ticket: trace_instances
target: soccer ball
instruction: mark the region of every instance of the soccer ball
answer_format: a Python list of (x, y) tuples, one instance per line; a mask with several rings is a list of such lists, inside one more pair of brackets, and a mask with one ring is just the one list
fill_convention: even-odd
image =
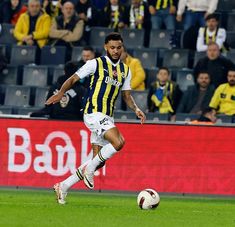
[(142, 209), (148, 210), (149, 209), (154, 209), (158, 206), (160, 202), (160, 198), (158, 193), (155, 190), (151, 189), (145, 189), (138, 194), (137, 201), (138, 206)]

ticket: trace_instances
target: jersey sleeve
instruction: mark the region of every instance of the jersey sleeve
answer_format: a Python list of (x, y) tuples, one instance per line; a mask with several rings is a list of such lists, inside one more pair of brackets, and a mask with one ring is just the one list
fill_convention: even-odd
[(128, 74), (123, 85), (122, 90), (122, 91), (125, 90), (131, 90), (131, 85), (130, 80), (131, 82), (131, 72), (129, 68), (128, 73)]
[(97, 65), (96, 59), (91, 59), (93, 60), (88, 60), (80, 69), (79, 68), (75, 74), (81, 79), (82, 79), (89, 76), (94, 73), (95, 73)]

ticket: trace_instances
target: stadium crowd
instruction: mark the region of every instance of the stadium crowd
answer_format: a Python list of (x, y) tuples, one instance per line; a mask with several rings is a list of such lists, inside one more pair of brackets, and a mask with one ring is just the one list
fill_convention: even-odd
[[(38, 95), (36, 87), (44, 87), (44, 98), (50, 84), (49, 96), (58, 89), (68, 76), (87, 61), (104, 54), (101, 44), (106, 33), (113, 31), (119, 32), (123, 35), (125, 44), (122, 59), (130, 68), (132, 72), (131, 86), (137, 101), (146, 113), (168, 114), (171, 120), (175, 120), (175, 116), (179, 113), (195, 114), (200, 115), (210, 108), (216, 113), (231, 116), (235, 115), (235, 69), (233, 52), (235, 37), (232, 32), (233, 28), (229, 23), (229, 18), (234, 16), (216, 0), (132, 0), (128, 1), (114, 0), (61, 0), (57, 1), (45, 0), (30, 0), (26, 2), (22, 0), (5, 0), (0, 2), (0, 72), (0, 111), (10, 113), (25, 113), (18, 110), (23, 108), (34, 113), (30, 116), (48, 116), (52, 118), (59, 118), (82, 119), (81, 111), (89, 81), (80, 81), (74, 88), (67, 92), (63, 100), (54, 107), (43, 107), (43, 101), (37, 106), (36, 101)], [(16, 100), (16, 103), (12, 102), (16, 97), (6, 90), (14, 85), (16, 90), (26, 86), (30, 87), (29, 96), (25, 105)], [(39, 74), (41, 69), (47, 64), (44, 74), (45, 85), (38, 84), (38, 77), (34, 75), (32, 84), (28, 83), (29, 79), (26, 68), (31, 68), (30, 74)], [(125, 111), (126, 107), (120, 99), (115, 109)], [(58, 69), (58, 63), (65, 66), (58, 71), (64, 75), (58, 78), (55, 68)], [(57, 51), (63, 62), (55, 62), (53, 56)], [(23, 59), (33, 50), (33, 60), (28, 61)], [(15, 68), (13, 81), (10, 73)], [(20, 48), (17, 53), (13, 51), (16, 47)], [(23, 101), (27, 100), (24, 95)]]

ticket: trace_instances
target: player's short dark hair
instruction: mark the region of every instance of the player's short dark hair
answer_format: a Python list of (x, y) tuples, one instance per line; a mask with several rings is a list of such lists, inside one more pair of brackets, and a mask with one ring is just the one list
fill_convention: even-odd
[(90, 51), (94, 53), (95, 51), (93, 47), (91, 46), (85, 46), (84, 48), (83, 46), (83, 51)]
[(64, 70), (65, 76), (69, 77), (73, 75), (78, 69), (79, 68), (81, 67), (80, 63), (76, 61), (70, 61), (66, 62), (66, 63), (64, 67)]
[(208, 16), (204, 19), (207, 21), (211, 19), (216, 19), (214, 20), (219, 21), (219, 15), (215, 13), (214, 13), (207, 15)]
[(231, 67), (227, 70), (229, 71), (227, 72), (232, 71), (234, 72), (235, 70), (235, 65)]
[(120, 33), (116, 32), (111, 32), (113, 33), (109, 33), (106, 37), (105, 40), (105, 44), (106, 44), (110, 41), (112, 40), (119, 41), (119, 40), (123, 42), (123, 39)]
[(159, 72), (161, 70), (165, 70), (169, 73), (167, 74), (170, 75), (170, 70), (166, 67), (160, 67), (158, 71)]

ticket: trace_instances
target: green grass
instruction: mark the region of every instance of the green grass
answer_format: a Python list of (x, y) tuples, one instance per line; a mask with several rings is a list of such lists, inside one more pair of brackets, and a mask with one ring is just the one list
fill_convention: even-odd
[(213, 227), (218, 226), (235, 226), (235, 199), (223, 198), (209, 198), (173, 196), (161, 196), (161, 202), (159, 206), (156, 210), (145, 211), (138, 208), (136, 202), (136, 195), (80, 192), (71, 192), (68, 197), (68, 202), (65, 206), (56, 204), (54, 194), (50, 191), (0, 189), (0, 226), (6, 227), (10, 226), (23, 227), (50, 227), (76, 227), (114, 227), (145, 227), (160, 226), (181, 227), (185, 226), (194, 227), (209, 226)]

